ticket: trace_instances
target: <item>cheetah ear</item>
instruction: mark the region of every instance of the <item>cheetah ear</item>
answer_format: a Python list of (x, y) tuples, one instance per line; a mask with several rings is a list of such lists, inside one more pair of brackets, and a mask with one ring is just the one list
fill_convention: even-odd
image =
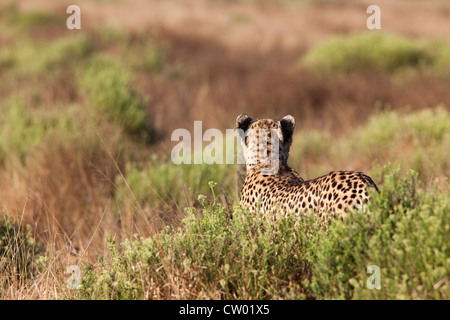
[(237, 117), (236, 122), (236, 126), (238, 129), (242, 129), (244, 132), (247, 131), (247, 130), (249, 126), (253, 121), (247, 114), (241, 114)]
[(289, 141), (292, 137), (295, 125), (295, 121), (294, 117), (290, 115), (287, 115), (280, 120), (281, 128), (283, 136), (284, 141)]

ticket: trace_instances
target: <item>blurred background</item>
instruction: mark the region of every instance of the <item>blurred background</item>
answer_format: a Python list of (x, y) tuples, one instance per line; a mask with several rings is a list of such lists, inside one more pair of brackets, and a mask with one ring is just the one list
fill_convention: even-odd
[[(381, 10), (381, 30), (367, 30), (367, 9), (374, 1), (280, 0), (95, 0), (74, 1), (54, 0), (3, 0), (0, 4), (0, 205), (5, 215), (17, 217), (30, 226), (37, 237), (47, 243), (46, 250), (68, 259), (86, 259), (104, 250), (106, 236), (114, 235), (120, 240), (135, 234), (148, 235), (167, 225), (177, 225), (183, 216), (185, 207), (198, 205), (198, 194), (211, 198), (210, 180), (217, 182), (216, 192), (229, 207), (237, 201), (241, 176), (235, 165), (174, 165), (170, 160), (170, 151), (176, 143), (170, 141), (171, 132), (179, 127), (193, 130), (193, 120), (203, 120), (203, 128), (233, 129), (237, 114), (246, 113), (255, 118), (280, 118), (289, 113), (295, 117), (297, 123), (289, 164), (307, 180), (334, 170), (356, 170), (368, 172), (380, 186), (383, 182), (384, 166), (400, 167), (403, 173), (414, 169), (426, 189), (438, 177), (444, 186), (450, 171), (450, 2), (445, 0), (409, 1), (376, 1)], [(66, 8), (75, 3), (81, 8), (81, 30), (68, 30)]]

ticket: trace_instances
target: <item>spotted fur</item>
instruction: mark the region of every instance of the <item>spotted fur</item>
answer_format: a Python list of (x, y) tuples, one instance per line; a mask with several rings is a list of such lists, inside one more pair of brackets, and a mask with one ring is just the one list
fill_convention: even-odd
[[(345, 217), (348, 208), (354, 208), (364, 210), (365, 205), (369, 199), (369, 188), (378, 189), (373, 180), (362, 172), (346, 171), (333, 171), (321, 177), (306, 181), (287, 165), (295, 122), (294, 118), (289, 115), (279, 120), (266, 119), (254, 120), (242, 113), (236, 120), (237, 127), (247, 134), (242, 137), (242, 142), (246, 164), (246, 176), (241, 191), (240, 204), (252, 211), (261, 210), (267, 212), (274, 212), (280, 209), (284, 212), (301, 213), (312, 211), (316, 212), (322, 216), (326, 213)], [(270, 167), (267, 160), (276, 150), (272, 150), (272, 143), (277, 140), (272, 140), (274, 133), (278, 139), (277, 171), (266, 170)], [(261, 132), (267, 132), (262, 139)], [(262, 145), (266, 148), (261, 152)]]

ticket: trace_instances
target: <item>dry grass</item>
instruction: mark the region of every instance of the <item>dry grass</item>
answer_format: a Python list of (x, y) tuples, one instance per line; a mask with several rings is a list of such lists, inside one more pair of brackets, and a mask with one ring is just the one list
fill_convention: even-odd
[[(335, 33), (352, 34), (366, 28), (366, 8), (374, 2), (366, 0), (329, 2), (322, 4), (307, 0), (303, 1), (282, 0), (266, 1), (239, 1), (193, 0), (188, 1), (172, 0), (149, 0), (89, 1), (82, 2), (83, 14), (83, 26), (90, 28), (100, 25), (120, 25), (132, 30), (141, 30), (147, 28), (163, 28), (177, 32), (181, 30), (191, 36), (208, 37), (218, 39), (228, 47), (266, 50), (278, 45), (284, 48), (294, 48), (300, 45), (315, 46)], [(448, 19), (450, 15), (450, 4), (444, 0), (422, 1), (394, 0), (380, 0), (376, 3), (383, 9), (382, 28), (394, 33), (416, 37), (439, 37), (449, 40)], [(73, 4), (68, 0), (22, 0), (19, 7), (24, 10), (39, 10), (55, 12), (63, 14), (68, 5)]]

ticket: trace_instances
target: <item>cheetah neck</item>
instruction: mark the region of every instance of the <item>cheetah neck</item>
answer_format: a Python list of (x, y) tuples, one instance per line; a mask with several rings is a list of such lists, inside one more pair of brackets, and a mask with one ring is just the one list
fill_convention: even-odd
[(280, 161), (279, 166), (277, 172), (270, 172), (273, 174), (264, 174), (265, 170), (263, 169), (268, 169), (264, 166), (258, 165), (252, 164), (254, 165), (247, 165), (247, 176), (251, 176), (255, 175), (260, 176), (266, 176), (270, 175), (274, 177), (274, 178), (282, 176), (284, 177), (289, 175), (291, 179), (296, 180), (300, 183), (304, 181), (297, 172), (290, 167), (284, 162)]

